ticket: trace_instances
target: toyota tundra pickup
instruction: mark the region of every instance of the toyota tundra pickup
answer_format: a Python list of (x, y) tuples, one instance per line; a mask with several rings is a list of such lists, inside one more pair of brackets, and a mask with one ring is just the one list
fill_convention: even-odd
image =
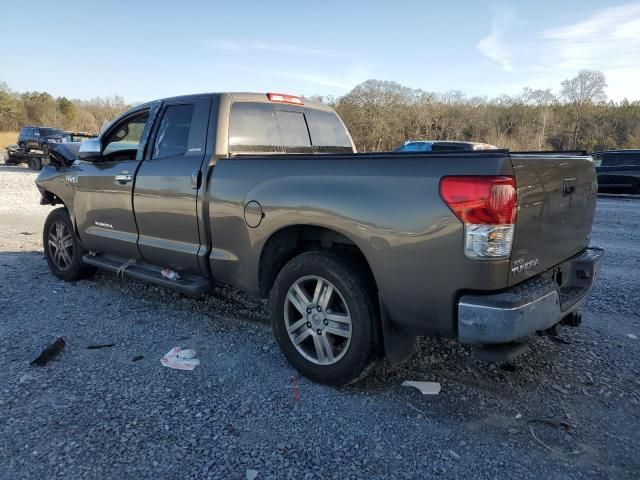
[(500, 348), (537, 331), (545, 331), (573, 317), (591, 289), (604, 252), (589, 245), (598, 185), (591, 157), (573, 154), (513, 153), (503, 150), (436, 152), (357, 153), (347, 129), (332, 108), (294, 96), (281, 94), (219, 93), (164, 99), (137, 106), (112, 122), (97, 138), (83, 142), (73, 165), (45, 166), (36, 181), (44, 204), (62, 205), (48, 215), (42, 236), (48, 266), (57, 277), (71, 281), (90, 275), (96, 267), (191, 294), (207, 293), (216, 282), (231, 284), (244, 291), (270, 299), (273, 333), (284, 355), (298, 371), (316, 381), (338, 386), (362, 377), (376, 360), (387, 358), (393, 365), (412, 355), (415, 335), (456, 338), (461, 342)]

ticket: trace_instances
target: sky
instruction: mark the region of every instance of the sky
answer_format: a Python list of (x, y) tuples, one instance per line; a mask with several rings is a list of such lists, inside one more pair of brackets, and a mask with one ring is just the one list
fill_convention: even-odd
[(305, 95), (342, 95), (367, 79), (391, 80), (410, 87), (435, 92), (461, 90), (468, 96), (493, 96), (520, 93), (524, 87), (560, 89), (560, 83), (584, 68), (601, 70), (606, 76), (608, 98), (640, 100), (640, 2), (539, 0), (517, 2), (364, 0), (284, 1), (202, 0), (106, 1), (97, 2), (0, 0), (0, 79), (17, 91), (47, 91), (55, 96), (83, 99), (119, 95), (132, 103), (187, 93), (223, 91), (272, 91)]

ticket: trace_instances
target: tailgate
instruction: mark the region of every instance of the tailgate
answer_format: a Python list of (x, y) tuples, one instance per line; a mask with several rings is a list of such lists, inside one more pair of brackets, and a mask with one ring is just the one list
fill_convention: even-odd
[(519, 208), (518, 208), (509, 276), (509, 285), (513, 285), (553, 267), (584, 249), (588, 246), (597, 198), (597, 181), (593, 162), (590, 156), (576, 156), (549, 154), (510, 154), (516, 181)]

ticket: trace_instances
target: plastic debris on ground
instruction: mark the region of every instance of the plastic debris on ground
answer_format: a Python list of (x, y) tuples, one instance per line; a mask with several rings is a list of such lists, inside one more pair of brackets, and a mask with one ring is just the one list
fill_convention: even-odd
[(41, 352), (39, 356), (30, 363), (32, 365), (43, 366), (52, 360), (61, 353), (64, 348), (66, 343), (63, 337), (59, 337), (56, 341), (48, 346)]
[(413, 387), (417, 389), (424, 395), (436, 395), (440, 393), (441, 387), (440, 383), (436, 382), (409, 381), (404, 381), (401, 386), (409, 387)]
[(192, 370), (200, 364), (200, 359), (195, 358), (196, 352), (192, 349), (183, 349), (180, 347), (174, 347), (160, 360), (163, 366), (170, 368), (182, 370)]
[(631, 339), (638, 339), (638, 337), (636, 335), (632, 334), (628, 333), (630, 334), (627, 334), (627, 337)]
[(178, 273), (172, 270), (168, 269), (165, 269), (161, 271), (162, 276), (167, 279), (173, 281), (177, 281), (180, 277)]
[(247, 469), (246, 472), (246, 479), (249, 480), (255, 480), (258, 476), (258, 471), (253, 469)]
[(111, 344), (102, 344), (90, 345), (85, 348), (90, 349), (99, 349), (110, 348), (116, 345), (113, 343), (109, 343)]

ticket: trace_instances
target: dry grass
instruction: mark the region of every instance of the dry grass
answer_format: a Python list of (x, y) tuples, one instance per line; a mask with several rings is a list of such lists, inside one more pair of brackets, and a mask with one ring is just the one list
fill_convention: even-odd
[(0, 149), (2, 149), (6, 148), (6, 146), (17, 143), (18, 133), (19, 132), (0, 132)]

